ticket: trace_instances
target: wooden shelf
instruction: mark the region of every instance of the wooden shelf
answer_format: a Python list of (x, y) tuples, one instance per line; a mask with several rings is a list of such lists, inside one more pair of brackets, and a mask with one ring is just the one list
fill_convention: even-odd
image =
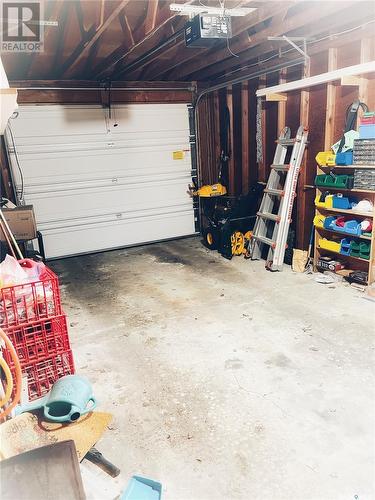
[(343, 238), (351, 237), (352, 238), (357, 238), (371, 241), (373, 237), (369, 236), (361, 235), (360, 236), (354, 235), (347, 233), (336, 231), (335, 230), (318, 227), (315, 226), (315, 228), (318, 232), (319, 230), (328, 232)]
[(322, 191), (330, 191), (332, 190), (342, 192), (352, 192), (375, 194), (375, 190), (368, 190), (352, 188), (351, 189), (347, 188), (330, 187), (316, 186), (315, 186), (317, 190)]
[(375, 165), (351, 165), (345, 166), (335, 165), (333, 166), (319, 166), (317, 167), (323, 170), (324, 169), (330, 169), (328, 170), (337, 169), (375, 169)]
[(365, 213), (357, 212), (351, 209), (342, 209), (332, 208), (320, 207), (316, 206), (316, 210), (321, 211), (326, 211), (330, 212), (347, 214), (364, 217), (371, 218), (375, 217), (373, 213)]
[(370, 260), (365, 259), (349, 255), (345, 255), (335, 251), (326, 249), (318, 246), (317, 245), (316, 249), (322, 252), (326, 252), (331, 253), (338, 255), (339, 255), (343, 258), (348, 258), (367, 263), (368, 265), (370, 264)]

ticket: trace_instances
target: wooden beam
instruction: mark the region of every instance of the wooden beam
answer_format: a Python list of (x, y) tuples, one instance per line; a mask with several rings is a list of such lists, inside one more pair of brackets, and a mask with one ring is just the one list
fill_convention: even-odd
[[(102, 77), (120, 62), (124, 60), (136, 51), (142, 51), (143, 46), (156, 35), (159, 31), (161, 29), (173, 20), (177, 15), (176, 13), (172, 13), (169, 8), (169, 0), (168, 3), (159, 13), (159, 19), (163, 19), (158, 26), (145, 37), (138, 41), (131, 47), (127, 47), (123, 44), (106, 57), (93, 71), (93, 75), (97, 79)], [(191, 3), (191, 0), (190, 0), (185, 3)]]
[(84, 42), (83, 48), (77, 56), (71, 61), (69, 65), (64, 71), (62, 75), (63, 77), (70, 73), (85, 56), (93, 45), (106, 30), (117, 17), (129, 2), (131, 0), (122, 0), (120, 3), (112, 12), (103, 23), (97, 27), (95, 31), (89, 39)]
[[(48, 2), (45, 8), (45, 19), (49, 21), (59, 21), (64, 2), (62, 0), (58, 2)], [(35, 53), (28, 54), (28, 60), (27, 64), (23, 68), (24, 77), (27, 78), (31, 76), (33, 71), (32, 72), (34, 63), (37, 58), (37, 52), (33, 52)], [(56, 29), (56, 26), (45, 26), (44, 29), (44, 47), (48, 47), (52, 35)]]
[[(336, 100), (336, 86), (332, 82), (332, 78), (328, 79), (327, 92), (326, 112), (325, 125), (325, 131), (324, 150), (329, 151), (334, 141), (334, 123)], [(328, 52), (328, 67), (329, 73), (336, 71), (337, 65), (337, 48), (331, 48)], [(315, 75), (319, 77), (321, 75)], [(320, 79), (318, 77), (318, 82)]]
[(52, 73), (54, 77), (58, 70), (63, 52), (65, 36), (66, 36), (66, 27), (69, 14), (69, 9), (70, 5), (69, 2), (65, 2), (62, 9), (61, 15), (59, 18), (59, 32), (56, 51), (52, 67)]
[[(361, 39), (361, 46), (360, 63), (364, 63), (370, 60), (372, 51), (375, 44), (374, 39), (366, 38)], [(369, 88), (369, 81), (366, 77), (361, 77), (359, 84), (359, 95), (358, 97), (360, 101), (366, 103), (368, 102)], [(359, 115), (359, 117), (363, 112), (361, 108)]]
[[(74, 89), (78, 88), (89, 91), (92, 88), (98, 88), (98, 82), (90, 80), (10, 80), (9, 84), (11, 88), (15, 88), (20, 90), (27, 89), (42, 89), (42, 90), (66, 88), (67, 89)], [(114, 89), (118, 88), (153, 89), (159, 89), (168, 91), (169, 89), (178, 90), (193, 90), (192, 82), (158, 81), (117, 81), (112, 83), (112, 88)]]
[[(286, 104), (287, 96), (280, 94), (270, 94), (270, 96), (266, 96), (266, 100), (270, 100), (267, 98), (271, 96), (275, 96), (278, 103), (278, 125), (277, 130), (280, 135), (281, 130), (285, 128), (286, 124)], [(279, 84), (282, 84), (286, 82), (286, 76), (287, 70), (286, 69), (279, 71)]]
[(250, 175), (249, 168), (250, 170), (249, 143), (250, 139), (249, 120), (249, 87), (248, 82), (243, 82), (241, 85), (241, 104), (242, 112), (241, 116), (242, 120), (241, 119), (242, 151), (242, 160), (241, 164), (242, 168), (242, 194), (247, 195), (250, 185), (249, 179)]
[(229, 129), (230, 156), (228, 163), (228, 191), (231, 195), (235, 194), (235, 186), (236, 182), (235, 175), (235, 165), (234, 136), (234, 111), (233, 86), (231, 85), (227, 87), (226, 100), (227, 108), (228, 106), (230, 124)]
[[(262, 160), (258, 162), (258, 181), (263, 182), (267, 181), (266, 169), (267, 171), (266, 160), (266, 135), (267, 117), (266, 110), (262, 102), (261, 114), (261, 118), (260, 116), (262, 130), (261, 139), (262, 156)], [(259, 77), (259, 88), (266, 86), (266, 76)]]
[[(297, 14), (293, 15), (289, 12), (283, 22), (279, 22), (279, 19), (270, 25), (265, 26), (264, 29), (259, 28), (254, 36), (251, 37), (251, 42), (246, 42), (245, 47), (241, 50), (234, 50), (240, 56), (236, 58), (231, 56), (227, 50), (223, 49), (221, 52), (220, 60), (214, 60), (215, 64), (211, 64), (212, 58), (207, 56), (205, 61), (205, 65), (196, 65), (196, 69), (199, 70), (199, 79), (202, 80), (221, 78), (224, 72), (230, 71), (235, 67), (242, 65), (257, 64), (257, 57), (265, 58), (267, 53), (273, 52), (277, 54), (280, 44), (276, 46), (274, 43), (267, 40), (268, 36), (280, 36), (287, 33), (291, 36), (296, 33), (302, 28), (304, 36), (312, 36), (320, 33), (325, 29), (330, 30), (332, 27), (332, 17), (341, 8), (337, 2), (326, 2), (317, 9), (315, 1), (307, 4), (305, 8)], [(354, 15), (352, 2), (349, 9), (345, 3), (345, 10), (340, 11), (340, 23), (351, 22)], [(187, 76), (191, 79), (198, 78), (195, 72), (190, 73), (189, 68), (185, 69), (181, 69), (179, 73), (171, 73), (171, 79), (178, 79), (183, 76)], [(362, 20), (365, 14), (357, 8), (358, 13), (357, 19)], [(279, 3), (284, 6), (284, 1)], [(240, 73), (236, 71), (236, 76)]]
[(148, 0), (147, 12), (145, 22), (144, 20), (145, 35), (149, 34), (151, 31), (155, 29), (157, 14), (158, 12), (159, 0)]
[(267, 94), (266, 97), (266, 101), (282, 102), (286, 102), (287, 100), (287, 96), (282, 94), (274, 93), (270, 94)]
[(357, 76), (354, 76), (349, 75), (341, 77), (340, 84), (342, 86), (359, 86), (361, 82), (361, 78)]
[(123, 34), (125, 39), (124, 42), (129, 48), (133, 46), (135, 42), (131, 28), (129, 24), (127, 16), (123, 13), (119, 13), (119, 18)]
[[(248, 55), (248, 60), (240, 67), (234, 71), (229, 71), (228, 76), (220, 76), (220, 82), (228, 81), (232, 78), (247, 75), (251, 72), (251, 68), (265, 69), (270, 64), (276, 64), (276, 57), (272, 60), (263, 64), (257, 63), (258, 55), (262, 60), (276, 54), (277, 47), (269, 42), (265, 42), (246, 52)], [(366, 37), (366, 32), (365, 28), (359, 29), (336, 38), (319, 41), (310, 44), (308, 50), (310, 56), (312, 57), (317, 54), (324, 52), (333, 47), (339, 48)], [(319, 30), (331, 29), (332, 20), (330, 16), (319, 21)], [(315, 37), (318, 33), (314, 26), (304, 26), (304, 35), (308, 37)], [(211, 67), (207, 71), (202, 69), (201, 77), (201, 81), (208, 79), (212, 79), (213, 71)], [(291, 52), (283, 56), (283, 61), (288, 59), (295, 58), (295, 53)], [(361, 23), (361, 18), (357, 16), (352, 22)], [(340, 22), (345, 22), (347, 15), (340, 16)], [(254, 51), (257, 56), (254, 59)]]
[[(305, 151), (301, 164), (297, 188), (297, 196), (296, 211), (297, 215), (296, 236), (296, 247), (300, 249), (304, 249), (308, 247), (313, 217), (314, 207), (311, 199), (315, 190), (312, 192), (306, 192), (305, 187), (309, 178), (307, 156), (307, 151)], [(310, 92), (302, 89), (300, 97), (300, 124), (307, 128), (309, 124)], [(307, 77), (310, 75), (310, 64), (308, 63), (304, 70), (304, 76)]]
[[(304, 89), (325, 83), (332, 82), (336, 80), (340, 80), (342, 76), (361, 75), (373, 72), (375, 71), (375, 60), (368, 62), (333, 70), (327, 72), (280, 85), (259, 89), (256, 93), (258, 97), (266, 96), (267, 94), (288, 92), (293, 90)], [(337, 53), (337, 49), (332, 49), (331, 54), (331, 59), (338, 56), (333, 56), (333, 54)]]

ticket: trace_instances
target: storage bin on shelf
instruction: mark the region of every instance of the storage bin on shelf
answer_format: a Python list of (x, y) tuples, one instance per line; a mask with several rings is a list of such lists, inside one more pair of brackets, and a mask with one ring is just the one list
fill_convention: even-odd
[(318, 174), (315, 179), (315, 185), (318, 187), (329, 187), (347, 189), (351, 189), (353, 186), (353, 176), (344, 174), (342, 175), (322, 174)]
[(351, 239), (349, 238), (345, 238), (341, 240), (340, 245), (340, 253), (343, 255), (350, 255), (351, 243)]
[(359, 247), (360, 245), (360, 248), (359, 257), (363, 259), (369, 260), (370, 258), (370, 256), (371, 246), (369, 242), (360, 242)]
[(328, 194), (322, 193), (321, 195), (317, 194), (315, 200), (315, 206), (319, 208), (332, 208), (343, 209), (347, 210), (352, 208), (354, 201), (345, 196), (340, 193), (334, 195), (327, 193)]
[(359, 241), (355, 240), (351, 240), (350, 245), (350, 255), (353, 257), (359, 258), (360, 256), (360, 245)]
[(319, 166), (334, 166), (336, 161), (336, 155), (331, 151), (326, 151), (324, 152), (319, 152), (316, 156), (315, 158)]
[(341, 244), (340, 242), (329, 240), (325, 238), (321, 238), (320, 237), (318, 246), (323, 249), (324, 249), (335, 252), (340, 252)]
[(320, 214), (316, 214), (314, 218), (313, 223), (316, 228), (324, 228), (324, 222), (326, 218), (326, 217)]
[[(338, 232), (349, 234), (356, 236), (360, 236), (362, 234), (361, 223), (356, 220), (347, 220), (343, 217), (337, 217), (331, 216), (325, 218), (324, 224), (324, 228)], [(338, 224), (340, 221), (343, 225)]]
[(345, 166), (352, 165), (353, 163), (353, 152), (351, 151), (346, 151), (348, 152), (344, 152), (338, 153), (336, 155), (336, 165), (341, 166)]
[(0, 327), (6, 328), (44, 319), (62, 314), (61, 301), (57, 276), (46, 266), (38, 281), (2, 288), (0, 290)]

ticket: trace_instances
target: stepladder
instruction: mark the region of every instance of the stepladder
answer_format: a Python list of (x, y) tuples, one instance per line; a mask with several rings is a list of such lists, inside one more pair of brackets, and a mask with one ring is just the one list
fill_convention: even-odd
[[(293, 206), (297, 191), (297, 185), (300, 168), (307, 142), (308, 132), (306, 128), (301, 125), (298, 129), (295, 139), (291, 137), (291, 131), (288, 126), (283, 129), (278, 138), (273, 162), (270, 167), (270, 173), (259, 209), (252, 236), (249, 242), (248, 251), (248, 257), (254, 260), (262, 259), (262, 255), (266, 254), (266, 268), (272, 271), (281, 271), (283, 268), (285, 252), (287, 245), (288, 234), (292, 218)], [(268, 253), (264, 248), (268, 246)]]

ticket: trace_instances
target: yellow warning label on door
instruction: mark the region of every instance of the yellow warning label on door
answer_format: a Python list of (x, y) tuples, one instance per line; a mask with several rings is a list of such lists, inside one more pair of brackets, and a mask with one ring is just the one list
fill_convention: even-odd
[(185, 152), (182, 150), (178, 150), (180, 151), (174, 151), (173, 154), (173, 160), (183, 160), (185, 156)]

